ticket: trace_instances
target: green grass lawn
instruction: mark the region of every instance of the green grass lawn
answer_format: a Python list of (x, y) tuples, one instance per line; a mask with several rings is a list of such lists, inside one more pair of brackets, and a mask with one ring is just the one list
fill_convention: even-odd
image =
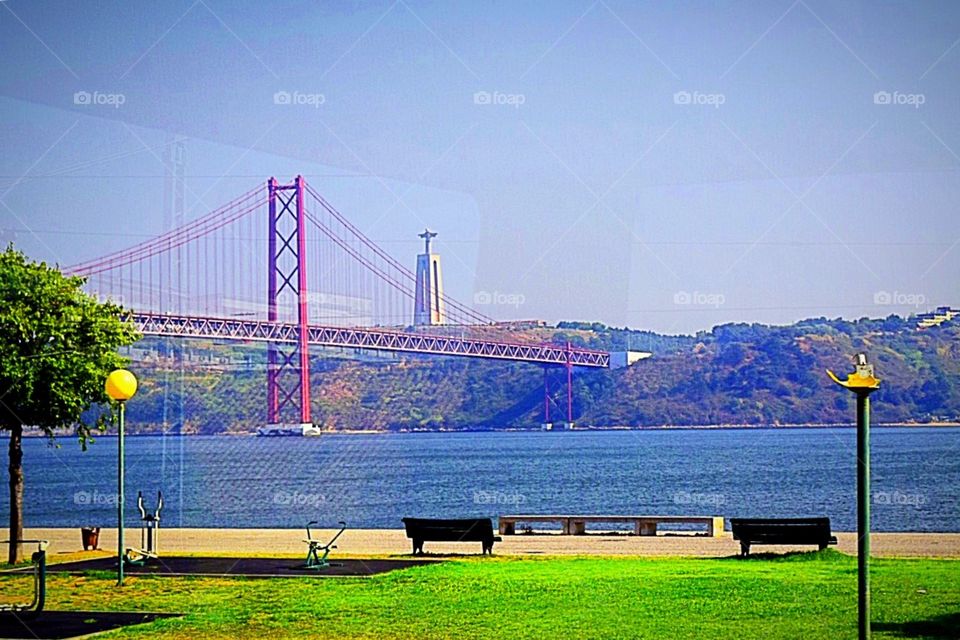
[[(418, 567), (370, 578), (305, 578), (251, 579), (130, 577), (125, 588), (115, 588), (112, 575), (101, 573), (81, 577), (49, 576), (47, 608), (184, 612), (185, 617), (127, 629), (110, 637), (190, 638), (205, 637), (274, 639), (288, 637), (335, 638), (650, 638), (745, 639), (746, 638), (856, 638), (856, 559), (831, 551), (771, 558), (709, 559), (583, 557), (455, 559), (438, 565)], [(879, 638), (960, 638), (960, 560), (874, 559), (873, 572), (873, 634)], [(26, 579), (1, 576), (0, 593), (28, 590)]]

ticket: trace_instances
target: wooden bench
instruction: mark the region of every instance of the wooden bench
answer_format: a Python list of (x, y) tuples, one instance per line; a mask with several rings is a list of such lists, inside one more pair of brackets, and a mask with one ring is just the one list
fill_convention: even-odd
[(830, 521), (828, 517), (820, 518), (772, 519), (731, 519), (731, 527), (734, 539), (740, 541), (741, 555), (748, 556), (751, 545), (817, 545), (820, 550), (826, 549), (828, 545), (837, 544), (837, 538), (831, 534)]
[(407, 537), (413, 540), (413, 555), (422, 554), (424, 541), (468, 542), (481, 542), (483, 554), (492, 554), (494, 542), (501, 542), (501, 537), (494, 535), (492, 522), (490, 518), (469, 519), (439, 519), (403, 518)]
[(640, 536), (656, 536), (658, 524), (664, 523), (701, 524), (706, 525), (706, 534), (711, 537), (722, 537), (724, 530), (724, 520), (722, 516), (661, 516), (639, 515), (505, 515), (499, 517), (499, 532), (503, 535), (512, 535), (516, 533), (516, 523), (552, 522), (560, 524), (562, 535), (585, 535), (587, 523), (603, 522), (608, 523), (632, 523), (634, 527), (634, 534)]

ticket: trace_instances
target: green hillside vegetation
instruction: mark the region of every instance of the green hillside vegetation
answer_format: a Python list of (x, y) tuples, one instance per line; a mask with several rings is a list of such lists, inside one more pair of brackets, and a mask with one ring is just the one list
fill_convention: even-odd
[[(852, 369), (851, 355), (866, 350), (884, 383), (873, 397), (874, 422), (881, 423), (956, 421), (960, 416), (960, 326), (954, 323), (918, 332), (912, 320), (891, 316), (884, 319), (847, 320), (815, 318), (787, 326), (730, 323), (693, 336), (667, 336), (591, 323), (561, 323), (547, 335), (552, 341), (612, 350), (650, 350), (655, 357), (621, 370), (576, 370), (575, 375), (575, 418), (584, 427), (641, 427), (733, 424), (740, 425), (831, 424), (852, 421), (852, 396), (839, 391), (825, 376), (826, 367), (842, 373)], [(312, 359), (313, 419), (331, 430), (499, 429), (536, 427), (543, 419), (543, 371), (539, 366), (468, 359), (408, 356), (348, 359), (341, 353), (317, 353)], [(193, 433), (249, 432), (264, 423), (265, 399), (264, 346), (215, 344), (197, 341), (182, 344), (184, 364), (143, 354), (177, 343), (150, 339), (139, 343), (134, 366), (141, 379), (141, 391), (129, 407), (131, 429), (144, 431), (169, 430)], [(549, 371), (556, 420), (563, 416), (565, 372), (559, 367)]]

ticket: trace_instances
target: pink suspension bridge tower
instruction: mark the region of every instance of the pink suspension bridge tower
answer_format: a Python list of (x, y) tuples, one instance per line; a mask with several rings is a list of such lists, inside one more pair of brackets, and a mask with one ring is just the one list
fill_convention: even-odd
[(268, 235), (268, 289), (267, 296), (268, 322), (276, 322), (278, 318), (278, 298), (287, 291), (296, 299), (298, 336), (296, 342), (286, 345), (274, 342), (268, 343), (267, 372), (268, 424), (280, 424), (284, 408), (289, 405), (298, 408), (300, 427), (311, 425), (308, 330), (308, 294), (306, 256), (306, 225), (303, 176), (297, 176), (292, 184), (280, 186), (274, 177), (268, 181), (269, 230)]

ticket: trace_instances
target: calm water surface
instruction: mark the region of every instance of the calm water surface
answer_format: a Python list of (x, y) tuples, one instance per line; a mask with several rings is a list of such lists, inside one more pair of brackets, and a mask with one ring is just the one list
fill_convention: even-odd
[[(538, 432), (369, 435), (333, 435), (317, 438), (193, 437), (158, 436), (127, 438), (127, 524), (137, 527), (136, 492), (143, 489), (151, 509), (158, 489), (164, 491), (163, 525), (198, 527), (298, 527), (313, 519), (329, 526), (342, 519), (352, 527), (400, 527), (403, 516), (446, 517), (492, 516), (508, 513), (593, 513), (721, 515), (728, 517), (778, 517), (828, 515), (837, 530), (855, 530), (855, 431), (851, 429), (758, 429), (750, 430), (687, 430), (544, 433)], [(881, 531), (960, 531), (960, 428), (878, 428), (873, 430), (873, 527)], [(116, 439), (102, 437), (84, 453), (70, 438), (54, 449), (43, 439), (25, 440), (26, 520), (28, 526), (110, 525), (115, 522)], [(0, 491), (0, 518), (7, 522), (8, 494)]]

